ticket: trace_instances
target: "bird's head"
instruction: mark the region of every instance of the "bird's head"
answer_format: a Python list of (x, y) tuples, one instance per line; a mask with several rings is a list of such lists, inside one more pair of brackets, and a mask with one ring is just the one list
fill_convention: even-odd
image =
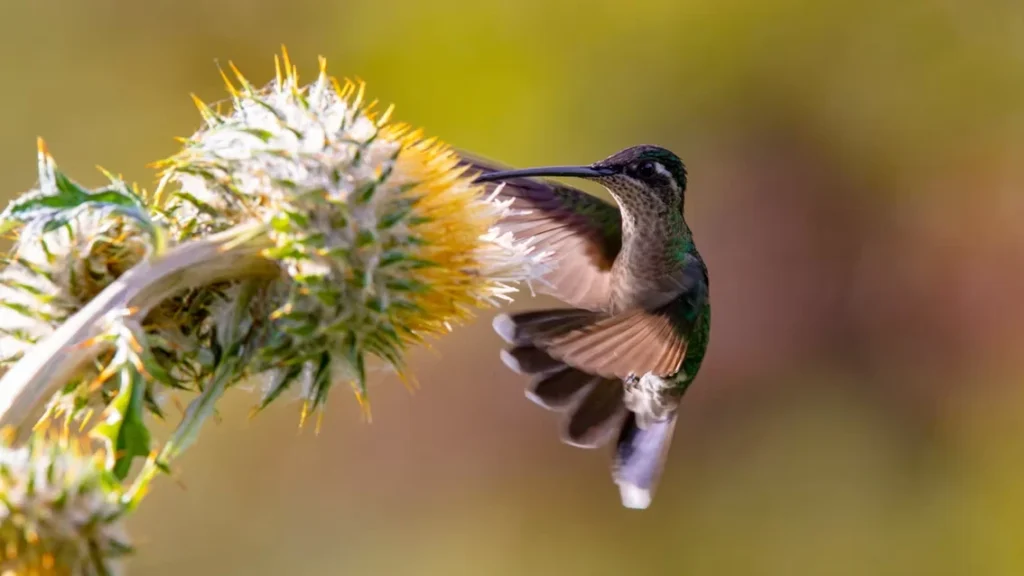
[(557, 166), (493, 172), (479, 176), (478, 182), (493, 182), (528, 177), (575, 177), (595, 181), (606, 187), (623, 209), (636, 208), (643, 206), (656, 208), (660, 212), (681, 212), (687, 183), (687, 172), (684, 164), (677, 155), (667, 149), (651, 145), (641, 145), (624, 149), (600, 161), (587, 166)]

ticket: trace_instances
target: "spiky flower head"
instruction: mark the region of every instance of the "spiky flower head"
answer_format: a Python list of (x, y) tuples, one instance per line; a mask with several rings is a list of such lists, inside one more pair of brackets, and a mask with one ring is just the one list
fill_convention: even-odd
[(120, 559), (132, 550), (120, 520), (125, 509), (119, 484), (105, 471), (101, 455), (90, 455), (73, 440), (34, 436), (28, 444), (17, 449), (9, 447), (5, 439), (0, 440), (0, 574), (17, 574), (106, 575), (120, 573)]
[(366, 358), (374, 355), (403, 374), (405, 348), (470, 317), (474, 309), (508, 296), (512, 283), (541, 276), (544, 255), (495, 232), (494, 225), (509, 206), (484, 195), (447, 146), (408, 127), (389, 123), (391, 108), (379, 115), (365, 102), (363, 84), (340, 83), (327, 75), (323, 58), (316, 81), (303, 87), (286, 54), (277, 63), (277, 79), (258, 89), (234, 69), (238, 88), (225, 76), (232, 98), (231, 110), (223, 114), (199, 103), (206, 125), (185, 142), (184, 150), (167, 161), (162, 187), (176, 185), (164, 208), (172, 230), (181, 238), (223, 229), (247, 220), (262, 222), (271, 246), (264, 253), (281, 264), (282, 280), (274, 286), (277, 305), (269, 314), (271, 328), (260, 361), (272, 373), (266, 399), (272, 399), (296, 379), (305, 379), (305, 397), (318, 407), (331, 383), (341, 378), (354, 382), (361, 401), (365, 395)]
[[(110, 183), (95, 190), (89, 190), (64, 176), (40, 139), (39, 144), (39, 181), (37, 186), (9, 204), (0, 217), (0, 227), (4, 232), (19, 229), (14, 245), (0, 270), (0, 367), (16, 361), (36, 342), (49, 334), (126, 271), (147, 257), (158, 242), (159, 234), (150, 220), (145, 204), (138, 190), (106, 172)], [(52, 401), (55, 409), (73, 412), (91, 402), (83, 387), (69, 386)]]
[(10, 255), (0, 273), (0, 305), (3, 309), (0, 321), (4, 336), (0, 341), (0, 359), (9, 360), (34, 340), (47, 333), (83, 306), (120, 275), (146, 257), (152, 248), (153, 232), (143, 201), (137, 190), (129, 187), (120, 179), (108, 174), (110, 184), (94, 191), (87, 190), (61, 173), (40, 139), (39, 146), (39, 182), (37, 187), (20, 196), (0, 214), (0, 230), (7, 232), (21, 227)]

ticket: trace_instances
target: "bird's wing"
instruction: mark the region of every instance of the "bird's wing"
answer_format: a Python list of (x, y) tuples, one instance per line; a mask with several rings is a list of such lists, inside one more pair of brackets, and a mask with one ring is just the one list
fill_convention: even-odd
[[(616, 206), (575, 188), (545, 180), (519, 178), (502, 182), (489, 182), (485, 184), (490, 192), (503, 184), (497, 197), (512, 200), (512, 213), (501, 220), (497, 227), (503, 232), (511, 232), (516, 239), (534, 238), (538, 250), (550, 252), (555, 268), (545, 276), (537, 290), (551, 295), (576, 308), (595, 310), (603, 308), (610, 299), (612, 265), (621, 247), (621, 215)], [(507, 168), (459, 151), (462, 164), (469, 167), (467, 174), (496, 172)]]
[(641, 376), (649, 372), (659, 376), (670, 376), (678, 371), (686, 354), (688, 330), (688, 323), (684, 312), (670, 304), (651, 312), (638, 308), (616, 315), (610, 315), (582, 310), (554, 310), (534, 311), (499, 316), (495, 319), (494, 328), (503, 339), (514, 346), (513, 356), (534, 347), (555, 360), (588, 373), (607, 378), (624, 379), (631, 375)]
[[(560, 309), (523, 312), (495, 317), (494, 328), (501, 337), (518, 349), (535, 348), (551, 358), (588, 373), (603, 377), (624, 379), (631, 375), (642, 376), (648, 373), (661, 377), (669, 377), (678, 373), (686, 357), (694, 327), (708, 302), (708, 286), (702, 261), (696, 260), (684, 269), (691, 279), (685, 283), (690, 287), (670, 301), (650, 310), (637, 308), (614, 314), (582, 310)], [(697, 346), (706, 345), (706, 341), (699, 341)]]

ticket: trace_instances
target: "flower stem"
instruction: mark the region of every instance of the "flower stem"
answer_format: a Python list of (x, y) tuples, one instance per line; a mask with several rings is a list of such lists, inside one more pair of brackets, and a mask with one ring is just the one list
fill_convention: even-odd
[(80, 367), (97, 357), (109, 344), (101, 338), (110, 315), (127, 311), (134, 318), (143, 319), (152, 308), (168, 297), (182, 290), (232, 279), (275, 276), (279, 270), (278, 265), (260, 255), (268, 245), (262, 223), (241, 224), (209, 237), (184, 243), (139, 264), (121, 276), (49, 336), (38, 343), (0, 379), (0, 429), (9, 427), (13, 430), (15, 443), (23, 440), (41, 417), (50, 398), (75, 375)]
[(186, 412), (170, 437), (159, 452), (150, 456), (135, 480), (130, 491), (126, 495), (126, 501), (132, 506), (137, 505), (148, 488), (150, 482), (161, 469), (193, 443), (207, 418), (214, 413), (216, 405), (238, 373), (238, 362), (233, 360), (220, 365), (206, 387), (189, 405)]
[(211, 377), (197, 397), (193, 399), (171, 436), (159, 452), (150, 456), (126, 497), (130, 505), (136, 505), (159, 470), (164, 468), (194, 442), (206, 420), (215, 412), (216, 405), (229, 386), (240, 377), (252, 351), (251, 347), (246, 346), (250, 332), (240, 333), (241, 318), (247, 311), (258, 288), (258, 283), (251, 279), (242, 285), (242, 289), (233, 303), (233, 314), (227, 322), (221, 347), (225, 351)]

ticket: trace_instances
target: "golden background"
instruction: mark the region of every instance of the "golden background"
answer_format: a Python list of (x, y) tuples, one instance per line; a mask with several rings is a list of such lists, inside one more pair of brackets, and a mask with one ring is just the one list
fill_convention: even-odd
[[(397, 104), (397, 116), (453, 144), (516, 166), (592, 162), (630, 144), (655, 143), (673, 148), (690, 166), (688, 217), (710, 270), (715, 319), (707, 362), (686, 398), (666, 474), (650, 511), (623, 510), (607, 471), (608, 455), (559, 445), (555, 419), (523, 399), (522, 381), (502, 368), (489, 313), (413, 357), (422, 388), (411, 396), (392, 375), (373, 378), (373, 424), (362, 423), (355, 400), (342, 385), (334, 391), (321, 435), (297, 430), (298, 403), (281, 403), (253, 421), (245, 417), (256, 396), (240, 389), (229, 396), (220, 422), (178, 464), (178, 481), (163, 477), (129, 525), (138, 548), (131, 574), (588, 575), (984, 575), (1024, 573), (1024, 310), (1024, 4), (1011, 0), (812, 1), (808, 0), (517, 1), (501, 2), (386, 0), (337, 1), (147, 0), (7, 1), (0, 22), (3, 80), (0, 84), (0, 182), (5, 200), (34, 185), (36, 136), (44, 136), (61, 167), (87, 185), (102, 182), (96, 163), (152, 189), (156, 175), (145, 164), (169, 155), (201, 122), (188, 94), (212, 101), (226, 95), (215, 65), (233, 61), (258, 85), (272, 78), (273, 56), (284, 42), (305, 78), (313, 79), (318, 53), (327, 57), (334, 75), (364, 78), (373, 97)], [(517, 308), (548, 305), (524, 295)]]

